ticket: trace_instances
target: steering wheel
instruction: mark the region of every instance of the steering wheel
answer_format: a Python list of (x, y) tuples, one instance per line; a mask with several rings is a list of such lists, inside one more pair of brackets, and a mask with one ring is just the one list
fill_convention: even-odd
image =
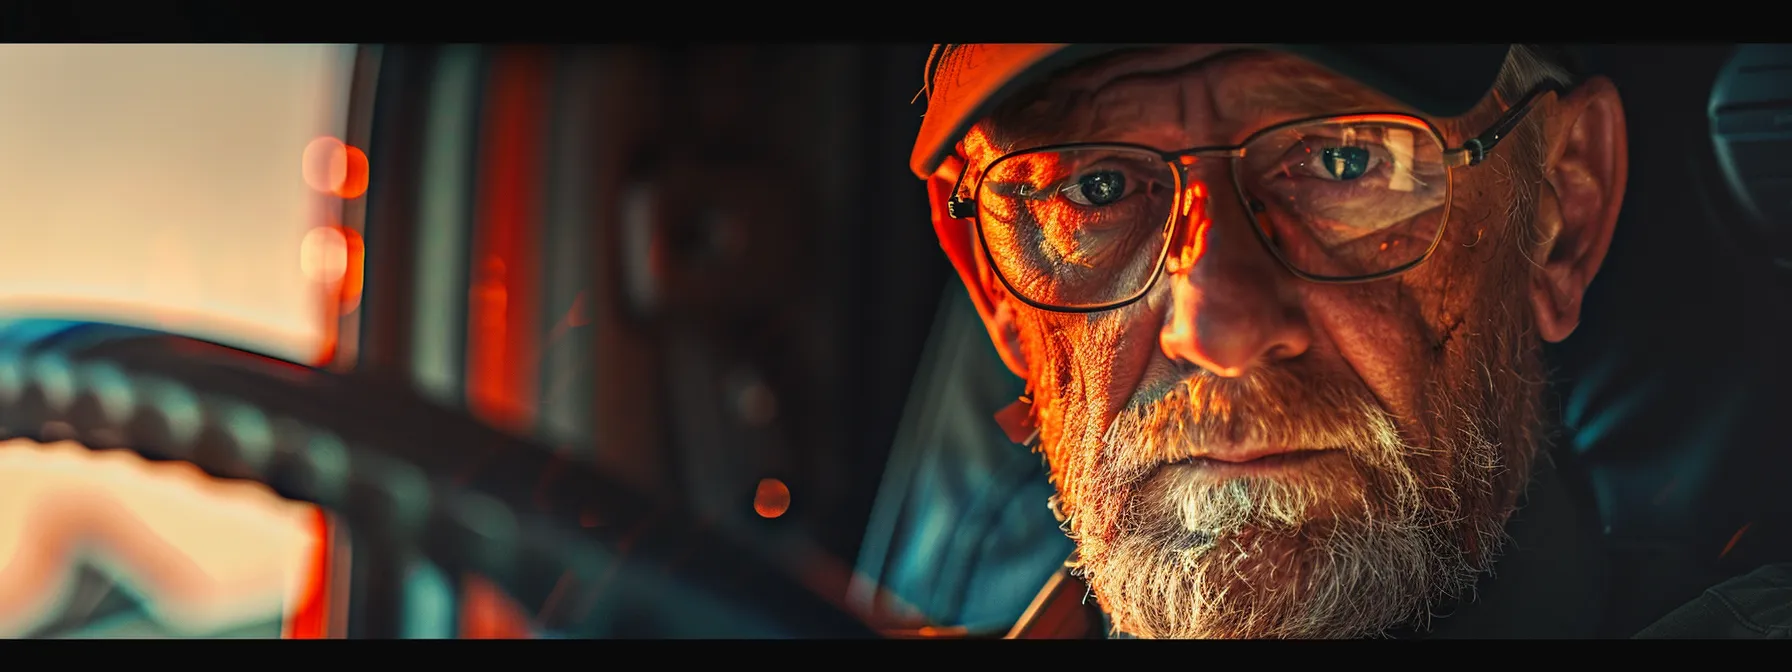
[(566, 462), (548, 447), (494, 429), (467, 415), (427, 402), (404, 386), (304, 367), (206, 341), (150, 330), (102, 323), (28, 320), (0, 327), (0, 437), (75, 442), (94, 450), (127, 449), (148, 459), (188, 461), (214, 477), (262, 482), (283, 497), (324, 507), (348, 525), (360, 606), (350, 618), (349, 637), (392, 638), (402, 633), (404, 572), (412, 559), (428, 559), (452, 577), (471, 571), (488, 579), (539, 617), (540, 625), (559, 636), (580, 637), (876, 637), (870, 626), (805, 586), (792, 572), (793, 558), (692, 515), (676, 502), (651, 498), (587, 465)]

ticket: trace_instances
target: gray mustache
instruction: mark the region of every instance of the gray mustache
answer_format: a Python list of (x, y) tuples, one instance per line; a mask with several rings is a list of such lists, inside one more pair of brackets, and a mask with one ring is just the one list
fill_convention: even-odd
[(1137, 398), (1113, 420), (1104, 437), (1114, 467), (1125, 473), (1147, 471), (1163, 464), (1198, 457), (1214, 447), (1256, 445), (1296, 449), (1332, 449), (1348, 451), (1365, 461), (1382, 462), (1408, 450), (1394, 419), (1360, 382), (1353, 382), (1336, 375), (1321, 375), (1277, 367), (1262, 369), (1242, 378), (1225, 378), (1204, 374), (1187, 377), (1148, 399)]

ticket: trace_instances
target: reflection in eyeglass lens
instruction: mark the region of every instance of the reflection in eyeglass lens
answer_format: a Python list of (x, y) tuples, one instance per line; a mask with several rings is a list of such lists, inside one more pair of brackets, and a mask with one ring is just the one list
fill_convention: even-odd
[(1342, 278), (1377, 274), (1409, 264), (1427, 251), (1441, 226), (1442, 208), (1448, 196), (1448, 172), (1442, 157), (1443, 148), (1433, 133), (1399, 120), (1353, 122), (1324, 122), (1287, 128), (1261, 136), (1248, 146), (1241, 168), (1241, 189), (1259, 205), (1259, 225), (1270, 235), (1278, 251), (1292, 266), (1311, 275)]

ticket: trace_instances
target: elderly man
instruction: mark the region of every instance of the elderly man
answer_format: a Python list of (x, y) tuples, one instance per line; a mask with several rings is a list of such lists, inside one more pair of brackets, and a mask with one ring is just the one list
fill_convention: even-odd
[[(1583, 295), (1608, 250), (1626, 186), (1625, 114), (1617, 91), (1606, 78), (1576, 79), (1561, 54), (1534, 47), (1328, 45), (1000, 45), (937, 46), (928, 66), (928, 109), (910, 167), (928, 183), (935, 228), (1006, 366), (1027, 382), (1028, 395), (998, 417), (1013, 438), (1043, 452), (1057, 494), (1050, 504), (1077, 548), (1069, 565), (1098, 603), (1108, 632), (1135, 637), (1344, 637), (1422, 634), (1466, 604), (1506, 549), (1516, 510), (1534, 526), (1574, 528), (1572, 502), (1542, 452), (1547, 430), (1541, 343), (1567, 338), (1577, 326)], [(1456, 624), (1498, 636), (1519, 620), (1567, 634), (1606, 635), (1594, 582), (1577, 579), (1585, 553), (1565, 555), (1546, 572), (1500, 566), (1501, 577), (1557, 575), (1556, 605), (1500, 606)]]

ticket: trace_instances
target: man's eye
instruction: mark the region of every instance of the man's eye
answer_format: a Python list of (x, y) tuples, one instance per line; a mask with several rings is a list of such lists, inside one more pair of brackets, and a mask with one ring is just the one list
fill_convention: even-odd
[(1353, 180), (1362, 176), (1369, 167), (1371, 155), (1368, 149), (1359, 147), (1329, 147), (1321, 150), (1318, 162), (1320, 168), (1331, 177), (1341, 181)]
[(1103, 171), (1083, 176), (1075, 183), (1064, 188), (1063, 192), (1068, 199), (1080, 205), (1091, 206), (1101, 206), (1111, 204), (1119, 200), (1125, 193), (1126, 182), (1124, 174), (1117, 171)]

